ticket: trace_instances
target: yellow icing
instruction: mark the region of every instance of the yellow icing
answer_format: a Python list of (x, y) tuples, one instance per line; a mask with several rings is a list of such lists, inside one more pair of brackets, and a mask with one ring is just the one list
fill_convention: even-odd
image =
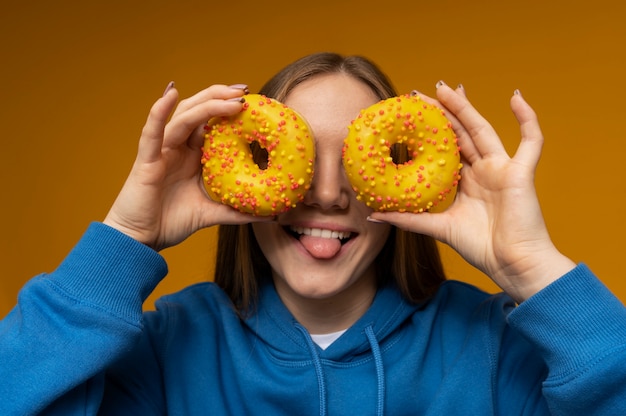
[[(206, 190), (212, 199), (232, 206), (240, 211), (262, 216), (279, 214), (293, 207), (302, 200), (312, 181), (314, 157), (314, 143), (307, 125), (303, 118), (294, 111), (278, 101), (256, 94), (248, 94), (240, 112), (230, 117), (216, 117), (207, 123), (202, 160), (202, 175)], [(266, 169), (261, 169), (254, 160), (249, 144), (256, 142), (268, 152), (268, 163)]]
[[(348, 134), (344, 142), (343, 155), (344, 167), (358, 200), (377, 211), (424, 212), (436, 206), (452, 192), (460, 179), (460, 151), (457, 138), (443, 110), (422, 100), (418, 96), (404, 95), (383, 100), (361, 111), (358, 117), (350, 124)], [(394, 144), (406, 145), (410, 161), (400, 164), (394, 163), (391, 157), (391, 149)]]

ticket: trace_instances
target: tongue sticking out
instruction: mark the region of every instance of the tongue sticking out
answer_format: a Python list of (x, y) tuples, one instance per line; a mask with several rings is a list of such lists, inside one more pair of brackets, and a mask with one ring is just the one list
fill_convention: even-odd
[(300, 242), (313, 257), (323, 259), (329, 259), (336, 255), (341, 250), (341, 243), (339, 239), (335, 238), (326, 238), (303, 235), (300, 238)]

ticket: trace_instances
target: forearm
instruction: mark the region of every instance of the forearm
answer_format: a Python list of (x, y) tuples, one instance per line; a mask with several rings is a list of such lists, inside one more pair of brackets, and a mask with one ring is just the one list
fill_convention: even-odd
[(18, 304), (0, 324), (0, 398), (0, 413), (4, 415), (36, 413), (71, 390), (98, 374), (134, 343), (141, 332), (142, 302), (167, 271), (162, 258), (150, 249), (101, 224), (94, 224), (89, 228), (84, 237), (55, 272), (34, 278), (20, 292)]

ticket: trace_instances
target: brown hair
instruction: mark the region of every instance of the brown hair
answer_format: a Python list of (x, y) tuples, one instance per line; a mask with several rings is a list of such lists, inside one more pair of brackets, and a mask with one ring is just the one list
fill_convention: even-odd
[[(405, 298), (413, 302), (419, 302), (433, 295), (441, 283), (446, 279), (435, 240), (428, 236), (407, 232), (393, 227), (383, 248), (375, 260), (379, 284), (383, 284), (393, 279)], [(221, 225), (219, 229), (217, 256), (214, 280), (228, 295), (240, 313), (244, 315), (253, 309), (256, 301), (259, 279), (271, 277), (271, 266), (262, 253), (253, 233), (251, 225)], [(318, 53), (303, 57), (281, 70), (261, 88), (260, 93), (282, 102), (297, 85), (317, 75), (332, 73), (345, 73), (368, 85), (381, 100), (397, 95), (387, 76), (373, 63), (366, 58), (359, 56), (344, 56), (334, 53)]]

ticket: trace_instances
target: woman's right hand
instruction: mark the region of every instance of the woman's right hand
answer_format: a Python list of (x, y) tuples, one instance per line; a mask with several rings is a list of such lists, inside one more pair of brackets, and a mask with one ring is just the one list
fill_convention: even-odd
[(163, 95), (152, 107), (140, 138), (137, 156), (131, 171), (121, 191), (103, 222), (154, 249), (159, 250), (178, 244), (197, 230), (217, 224), (237, 224), (271, 220), (271, 217), (257, 217), (241, 213), (230, 207), (211, 200), (204, 189), (201, 177), (201, 149), (204, 139), (204, 126), (211, 117), (236, 114), (240, 109), (246, 87), (242, 85), (228, 86), (214, 85), (181, 102), (176, 106), (178, 91), (170, 84)]

